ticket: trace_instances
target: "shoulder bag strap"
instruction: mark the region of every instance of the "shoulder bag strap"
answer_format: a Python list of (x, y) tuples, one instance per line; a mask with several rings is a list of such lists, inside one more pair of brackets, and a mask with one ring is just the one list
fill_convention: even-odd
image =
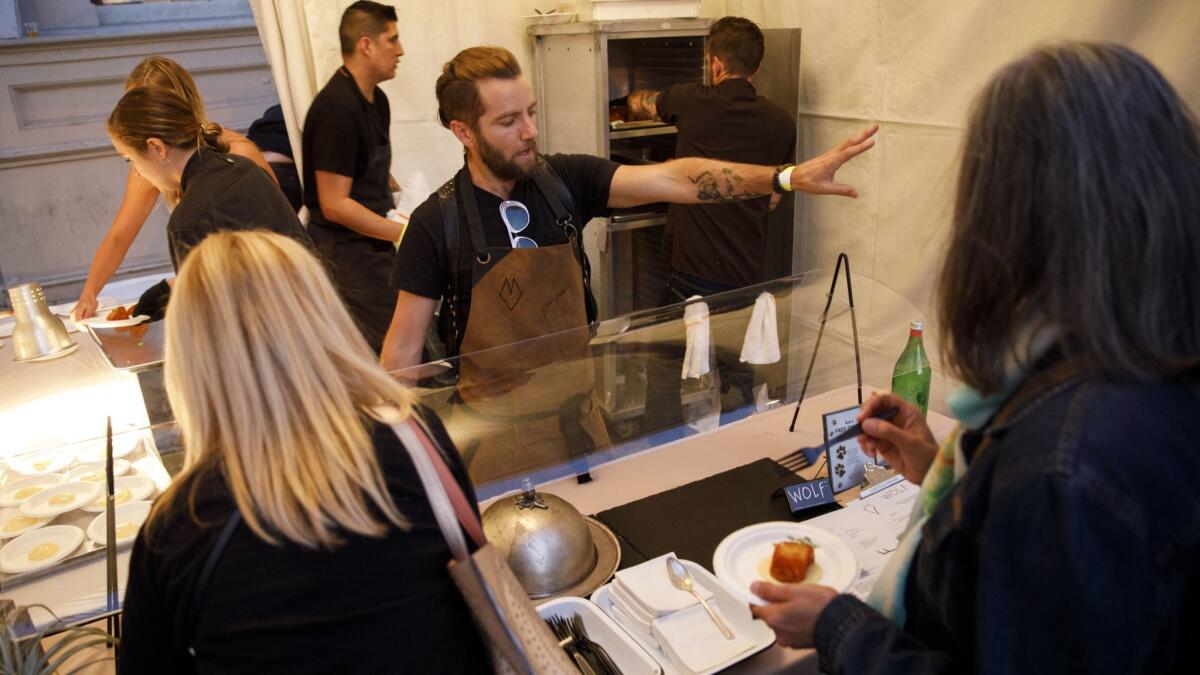
[(227, 521), (216, 541), (206, 557), (193, 590), (191, 611), (188, 617), (187, 626), (184, 633), (187, 637), (187, 650), (190, 656), (196, 657), (195, 641), (200, 610), (214, 571), (228, 545), (231, 538), (242, 519), (239, 510), (235, 507), (233, 513)]
[(411, 457), (430, 502), (436, 520), (456, 560), (465, 561), (470, 555), (463, 532), (464, 528), (478, 547), (486, 542), (480, 521), (471, 508), (464, 492), (453, 477), (440, 453), (436, 450), (423, 429), (411, 420), (403, 423), (390, 425)]

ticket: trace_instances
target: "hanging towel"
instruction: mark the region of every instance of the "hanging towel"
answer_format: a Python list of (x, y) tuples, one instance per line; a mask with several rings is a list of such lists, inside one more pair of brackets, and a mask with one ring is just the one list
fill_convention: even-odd
[(701, 296), (696, 295), (688, 298), (683, 317), (686, 330), (686, 348), (682, 366), (681, 379), (695, 379), (707, 374), (710, 370), (709, 353), (710, 349), (710, 335), (709, 312), (708, 305), (701, 300)]
[(741, 362), (759, 365), (777, 363), (781, 358), (777, 326), (775, 299), (771, 293), (763, 292), (757, 298), (746, 332), (740, 358)]

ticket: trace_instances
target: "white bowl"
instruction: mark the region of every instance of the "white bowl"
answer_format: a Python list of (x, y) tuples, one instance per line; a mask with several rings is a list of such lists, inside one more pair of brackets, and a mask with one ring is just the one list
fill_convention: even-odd
[[(90, 482), (98, 483), (102, 485), (105, 483), (105, 468), (103, 464), (86, 464), (77, 467), (66, 474), (67, 481)], [(114, 477), (119, 477), (128, 473), (131, 467), (130, 461), (122, 459), (114, 459)]]
[[(136, 501), (126, 503), (114, 509), (115, 520), (117, 525), (116, 540), (119, 545), (136, 538), (142, 524), (147, 518), (150, 512), (152, 501)], [(92, 520), (87, 529), (87, 533), (90, 539), (98, 545), (103, 546), (106, 540), (107, 514), (101, 513)], [(130, 525), (129, 531), (122, 533), (120, 529)]]
[(17, 537), (48, 524), (53, 518), (33, 518), (23, 515), (17, 507), (11, 507), (0, 510), (0, 539), (8, 539)]
[(8, 463), (12, 470), (22, 475), (29, 476), (47, 473), (57, 473), (68, 467), (74, 459), (74, 452), (68, 448), (64, 447), (55, 450), (33, 453), (19, 457), (11, 458)]
[[(134, 431), (113, 435), (113, 455), (114, 459), (126, 457), (141, 447), (143, 436), (141, 432)], [(100, 440), (86, 444), (77, 454), (74, 460), (81, 465), (103, 464), (105, 461), (106, 441)]]
[[(49, 567), (66, 558), (78, 548), (84, 537), (83, 531), (78, 527), (66, 525), (55, 525), (42, 528), (25, 534), (11, 541), (0, 550), (0, 571), (12, 574), (29, 572)], [(48, 549), (38, 550), (42, 545), (49, 545)]]
[[(139, 476), (124, 476), (114, 480), (114, 488), (115, 506), (120, 506), (126, 503), (148, 499), (154, 494), (156, 486), (150, 479)], [(98, 497), (80, 508), (84, 511), (95, 513), (105, 511), (105, 502), (106, 496), (103, 488), (100, 484), (96, 484), (99, 489), (97, 493)]]
[[(0, 491), (0, 506), (6, 507), (19, 505), (42, 490), (64, 483), (66, 479), (60, 474), (38, 474), (10, 481)], [(27, 488), (39, 488), (29, 493)]]
[(50, 487), (25, 500), (19, 507), (22, 514), (30, 517), (39, 518), (53, 517), (79, 508), (95, 500), (101, 491), (101, 485), (94, 483), (72, 482)]

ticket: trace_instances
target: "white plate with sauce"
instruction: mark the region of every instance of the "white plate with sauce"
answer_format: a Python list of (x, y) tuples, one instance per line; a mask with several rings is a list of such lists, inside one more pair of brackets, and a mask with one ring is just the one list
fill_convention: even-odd
[(0, 507), (18, 506), (23, 502), (45, 489), (62, 484), (66, 479), (60, 474), (38, 474), (10, 481), (0, 491)]
[(53, 517), (82, 507), (96, 499), (101, 491), (101, 486), (97, 483), (72, 482), (50, 487), (41, 491), (20, 504), (20, 512), (24, 515), (35, 518)]
[[(73, 469), (66, 474), (67, 481), (74, 481), (104, 484), (105, 480), (105, 466), (101, 465), (86, 464)], [(114, 477), (119, 477), (128, 473), (131, 467), (130, 461), (122, 459), (115, 459), (113, 463), (114, 465)]]
[(57, 473), (67, 468), (75, 458), (74, 453), (65, 447), (51, 451), (35, 453), (10, 459), (8, 463), (10, 468), (17, 473), (27, 476), (50, 473)]
[[(131, 454), (141, 447), (143, 436), (140, 432), (134, 431), (113, 435), (113, 459), (123, 458)], [(90, 443), (76, 454), (75, 461), (81, 465), (103, 465), (106, 460), (106, 441), (100, 440)]]
[[(122, 544), (135, 538), (142, 524), (147, 518), (150, 512), (152, 501), (136, 501), (123, 504), (114, 509), (116, 525), (115, 537), (118, 545)], [(87, 529), (88, 537), (99, 546), (103, 546), (106, 540), (107, 514), (102, 513), (91, 521)]]
[(64, 559), (76, 550), (83, 541), (84, 533), (80, 528), (68, 525), (55, 525), (42, 528), (23, 535), (11, 541), (0, 550), (0, 571), (12, 574), (29, 572), (49, 567)]
[[(118, 507), (129, 502), (144, 500), (152, 496), (156, 488), (154, 482), (147, 478), (139, 476), (123, 476), (114, 480), (114, 506)], [(79, 508), (88, 512), (98, 513), (105, 510), (105, 499), (104, 490), (100, 484), (95, 484), (98, 489), (97, 496), (94, 500)]]
[(813, 583), (830, 587), (842, 593), (858, 578), (859, 568), (854, 552), (844, 540), (828, 531), (801, 523), (778, 521), (747, 526), (729, 535), (719, 544), (714, 553), (713, 564), (715, 575), (748, 602), (758, 605), (765, 603), (750, 592), (750, 585), (755, 581), (779, 582), (770, 576), (770, 565), (774, 550), (774, 544), (795, 539), (807, 538), (813, 544), (815, 561), (809, 568), (804, 583)]
[(17, 537), (48, 524), (53, 518), (34, 518), (21, 514), (18, 507), (10, 507), (0, 510), (0, 539), (8, 539)]

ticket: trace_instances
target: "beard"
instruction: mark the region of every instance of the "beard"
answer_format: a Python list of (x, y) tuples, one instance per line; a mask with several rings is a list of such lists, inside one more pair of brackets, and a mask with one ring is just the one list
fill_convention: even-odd
[[(498, 178), (502, 180), (522, 180), (531, 178), (536, 161), (530, 161), (527, 167), (511, 157), (505, 157), (502, 151), (487, 142), (482, 133), (476, 133), (480, 158), (490, 171)], [(536, 148), (535, 143), (530, 142), (517, 153)], [(531, 160), (536, 159), (536, 154), (531, 156)]]

